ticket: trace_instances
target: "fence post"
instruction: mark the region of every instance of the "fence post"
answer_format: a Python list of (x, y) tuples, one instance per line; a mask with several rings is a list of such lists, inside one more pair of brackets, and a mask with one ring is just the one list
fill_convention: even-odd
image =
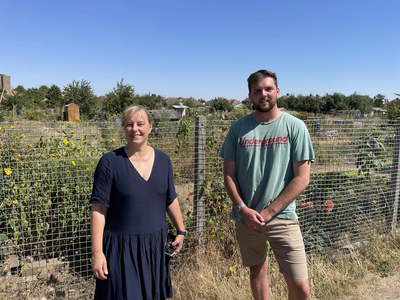
[(399, 157), (400, 151), (400, 118), (397, 118), (396, 124), (395, 137), (394, 150), (393, 154), (392, 167), (390, 188), (391, 188), (390, 198), (389, 202), (387, 206), (386, 216), (387, 220), (387, 226), (391, 233), (395, 232), (397, 225), (398, 206), (399, 198), (399, 192), (400, 186), (399, 182), (400, 174), (400, 155)]
[(202, 187), (205, 181), (205, 159), (206, 154), (205, 150), (206, 142), (206, 118), (203, 116), (199, 116), (196, 118), (195, 137), (195, 146), (194, 153), (195, 151), (194, 162), (194, 200), (193, 204), (194, 220), (194, 232), (200, 236), (205, 224), (205, 206), (204, 193)]

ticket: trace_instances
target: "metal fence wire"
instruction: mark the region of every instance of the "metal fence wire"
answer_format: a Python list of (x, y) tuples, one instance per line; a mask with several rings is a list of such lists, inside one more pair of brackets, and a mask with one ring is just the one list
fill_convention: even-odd
[[(62, 122), (46, 123), (24, 122), (23, 123), (0, 123), (0, 263), (2, 275), (12, 279), (18, 289), (31, 289), (35, 278), (42, 276), (51, 279), (54, 273), (68, 287), (63, 292), (69, 298), (90, 298), (93, 292), (94, 283), (90, 265), (91, 250), (90, 239), (90, 197), (93, 180), (93, 173), (99, 159), (105, 152), (114, 150), (126, 144), (121, 126), (112, 122), (90, 123), (70, 123)], [(314, 252), (327, 247), (340, 248), (353, 247), (364, 240), (363, 234), (372, 227), (383, 224), (392, 230), (396, 227), (399, 183), (398, 179), (399, 149), (399, 126), (396, 122), (369, 120), (312, 119), (305, 121), (310, 133), (316, 157), (312, 170), (310, 184), (296, 201), (299, 219), (307, 252)], [(201, 233), (207, 221), (218, 216), (220, 212), (231, 205), (223, 184), (222, 161), (218, 154), (224, 139), (233, 121), (200, 116), (195, 120), (184, 118), (177, 122), (155, 122), (149, 139), (150, 145), (167, 153), (170, 157), (173, 165), (176, 188), (187, 228), (191, 233)]]

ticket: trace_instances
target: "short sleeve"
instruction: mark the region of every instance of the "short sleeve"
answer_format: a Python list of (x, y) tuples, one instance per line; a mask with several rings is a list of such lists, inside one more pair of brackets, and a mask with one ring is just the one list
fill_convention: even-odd
[(95, 172), (91, 198), (89, 203), (99, 203), (109, 207), (110, 197), (112, 185), (112, 173), (111, 166), (109, 158), (105, 154), (100, 160), (96, 168)]
[(234, 133), (235, 128), (235, 124), (232, 124), (225, 139), (220, 151), (219, 156), (233, 161), (236, 161), (236, 152), (237, 140)]
[(303, 122), (299, 122), (297, 126), (296, 131), (297, 134), (294, 135), (294, 138), (292, 146), (292, 154), (291, 152), (293, 162), (297, 162), (307, 160), (314, 160), (315, 158), (310, 136), (306, 126)]
[(169, 157), (167, 155), (168, 161), (168, 189), (166, 197), (166, 205), (167, 207), (172, 204), (172, 203), (177, 197), (176, 191), (175, 189), (174, 180), (173, 169), (171, 161)]

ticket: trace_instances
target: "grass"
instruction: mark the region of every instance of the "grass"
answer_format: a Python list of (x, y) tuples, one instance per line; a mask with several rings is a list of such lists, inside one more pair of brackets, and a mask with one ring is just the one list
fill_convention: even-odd
[[(227, 214), (223, 216), (226, 226), (214, 240), (208, 239), (210, 228), (206, 230), (202, 238), (205, 242), (204, 246), (199, 246), (199, 239), (191, 238), (186, 239), (188, 252), (179, 254), (172, 262), (172, 278), (174, 290), (174, 300), (208, 299), (213, 300), (243, 300), (252, 299), (249, 281), (249, 270), (242, 266), (241, 259), (234, 232), (234, 223)], [(393, 235), (387, 233), (380, 228), (373, 228), (365, 237), (365, 243), (359, 248), (345, 251), (335, 250), (327, 250), (326, 252), (309, 255), (309, 274), (311, 289), (311, 299), (323, 300), (344, 299), (352, 295), (357, 295), (355, 299), (372, 299), (365, 296), (363, 282), (372, 275), (378, 278), (390, 276), (400, 271), (400, 230)], [(70, 270), (62, 272), (47, 268), (35, 275), (25, 279), (16, 275), (0, 276), (0, 299), (92, 299), (91, 292), (94, 286), (93, 280), (86, 280), (73, 275)], [(272, 257), (269, 270), (270, 300), (282, 300), (287, 299), (286, 285), (274, 259)], [(4, 265), (0, 270), (4, 273)]]
[[(190, 247), (190, 252), (177, 258), (173, 263), (173, 273), (174, 299), (179, 300), (201, 299), (220, 300), (241, 300), (252, 299), (249, 281), (249, 270), (242, 266), (239, 249), (236, 242), (234, 232), (234, 222), (226, 218), (227, 225), (226, 232), (215, 241), (209, 241), (202, 247)], [(366, 243), (358, 249), (346, 250), (330, 250), (325, 252), (309, 255), (309, 275), (311, 290), (311, 299), (325, 300), (342, 299), (355, 293), (359, 294), (364, 280), (367, 276), (374, 275), (385, 277), (400, 271), (400, 231), (393, 235), (387, 234), (379, 228), (373, 228), (366, 236)], [(270, 300), (280, 300), (287, 299), (287, 292), (285, 282), (276, 262), (272, 257), (270, 261), (269, 275), (270, 291)]]

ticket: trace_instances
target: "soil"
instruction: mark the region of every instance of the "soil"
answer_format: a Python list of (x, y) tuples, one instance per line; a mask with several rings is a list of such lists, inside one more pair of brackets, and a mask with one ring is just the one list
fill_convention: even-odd
[(367, 276), (361, 284), (353, 291), (351, 295), (340, 299), (343, 300), (400, 300), (400, 272), (390, 276), (384, 277), (375, 274), (371, 274)]

